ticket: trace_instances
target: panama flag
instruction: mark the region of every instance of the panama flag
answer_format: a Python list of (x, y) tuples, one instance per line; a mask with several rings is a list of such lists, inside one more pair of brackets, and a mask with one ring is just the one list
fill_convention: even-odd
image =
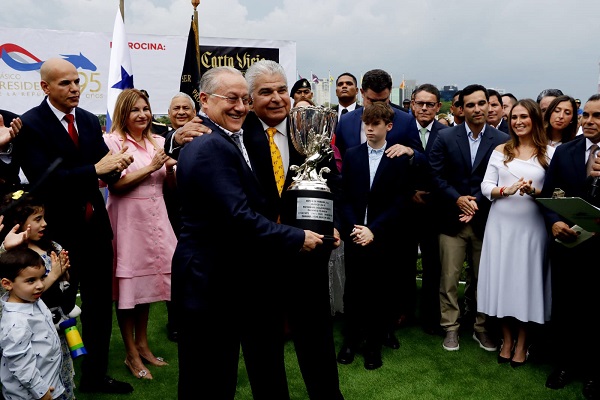
[(127, 38), (126, 39), (124, 21), (119, 7), (115, 20), (112, 40), (108, 79), (107, 107), (106, 132), (110, 132), (111, 124), (117, 97), (124, 89), (133, 88), (133, 73)]

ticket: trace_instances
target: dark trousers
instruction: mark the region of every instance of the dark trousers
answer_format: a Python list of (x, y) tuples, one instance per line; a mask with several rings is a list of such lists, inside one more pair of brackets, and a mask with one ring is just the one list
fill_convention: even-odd
[(343, 398), (339, 388), (339, 381), (333, 334), (333, 319), (331, 312), (329, 293), (329, 272), (328, 265), (331, 252), (322, 250), (309, 253), (300, 253), (286, 268), (286, 279), (284, 280), (285, 312), (289, 325), (299, 365), (310, 400), (339, 400)]
[(597, 261), (589, 261), (597, 259), (597, 251), (600, 246), (600, 236), (596, 236), (570, 249), (553, 241), (551, 249), (552, 287), (553, 294), (552, 315), (552, 326), (555, 342), (561, 345), (553, 347), (556, 357), (554, 361), (557, 367), (579, 373), (586, 379), (598, 379), (600, 375), (598, 360), (600, 356), (600, 348), (594, 344), (597, 337), (595, 314), (597, 310), (598, 298), (598, 285), (600, 277), (600, 272)]
[[(205, 310), (193, 310), (177, 307), (179, 319), (179, 338), (178, 342), (179, 370), (178, 399), (200, 399), (233, 400), (235, 396), (238, 372), (238, 364), (241, 347), (254, 400), (289, 399), (283, 352), (283, 320), (281, 316), (281, 303), (272, 297), (273, 293), (259, 289), (249, 291), (239, 290), (240, 297), (214, 301)], [(250, 289), (258, 289), (254, 285)]]
[[(113, 263), (113, 251), (111, 239), (100, 235), (99, 232), (107, 232), (96, 225), (96, 221), (92, 218), (91, 222), (84, 224), (85, 240), (74, 239), (70, 241), (66, 238), (57, 240), (69, 253), (71, 267), (69, 271), (70, 279), (70, 287), (66, 290), (62, 307), (65, 312), (70, 312), (74, 307), (78, 290), (81, 298), (81, 310), (82, 340), (87, 352), (82, 361), (81, 372), (81, 381), (92, 382), (97, 382), (105, 377), (107, 373), (110, 342), (112, 331), (113, 310), (112, 287)], [(79, 230), (73, 235), (83, 235)]]

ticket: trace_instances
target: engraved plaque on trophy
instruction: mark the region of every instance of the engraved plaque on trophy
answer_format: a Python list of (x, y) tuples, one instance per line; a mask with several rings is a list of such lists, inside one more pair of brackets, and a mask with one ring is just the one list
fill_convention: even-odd
[(323, 174), (331, 171), (328, 167), (318, 167), (319, 163), (330, 159), (333, 155), (331, 140), (337, 121), (337, 111), (328, 108), (310, 106), (293, 108), (290, 112), (290, 133), (293, 145), (298, 152), (306, 157), (304, 163), (298, 166), (292, 165), (290, 169), (296, 173), (290, 186), (283, 194), (283, 205), (282, 222), (297, 227), (310, 230), (325, 235), (324, 241), (333, 242), (333, 195)]

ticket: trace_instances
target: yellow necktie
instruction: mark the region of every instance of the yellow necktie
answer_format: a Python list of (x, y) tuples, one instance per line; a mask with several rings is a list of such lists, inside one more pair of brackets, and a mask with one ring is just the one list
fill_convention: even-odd
[(274, 136), (278, 130), (271, 127), (267, 129), (267, 133), (269, 137), (269, 144), (275, 180), (276, 182), (278, 190), (280, 197), (281, 195), (285, 180), (285, 176), (281, 154), (274, 140)]

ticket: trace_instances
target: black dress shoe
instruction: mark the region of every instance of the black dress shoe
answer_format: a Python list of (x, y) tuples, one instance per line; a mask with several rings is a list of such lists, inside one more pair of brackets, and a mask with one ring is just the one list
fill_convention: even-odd
[(395, 332), (388, 332), (383, 341), (383, 345), (389, 348), (394, 349), (399, 349), (400, 345), (400, 344), (394, 333)]
[(548, 377), (545, 386), (552, 389), (561, 389), (565, 387), (570, 381), (571, 377), (568, 371), (561, 369), (555, 369)]
[(597, 384), (595, 380), (589, 380), (584, 382), (582, 393), (587, 400), (595, 400), (600, 398), (600, 394), (598, 390)]
[(350, 347), (346, 345), (343, 345), (339, 352), (337, 356), (337, 362), (341, 364), (350, 364), (354, 361), (355, 355), (355, 351)]
[(364, 354), (364, 368), (368, 370), (372, 370), (380, 368), (382, 365), (382, 359), (381, 352), (379, 351), (365, 351)]
[(98, 381), (82, 380), (78, 388), (80, 392), (85, 393), (97, 392), (98, 393), (125, 394), (133, 392), (133, 387), (128, 383), (119, 381), (107, 376), (102, 379)]
[(177, 342), (178, 340), (178, 332), (176, 328), (172, 324), (168, 323), (167, 324), (167, 334), (168, 340), (172, 341), (173, 342)]

